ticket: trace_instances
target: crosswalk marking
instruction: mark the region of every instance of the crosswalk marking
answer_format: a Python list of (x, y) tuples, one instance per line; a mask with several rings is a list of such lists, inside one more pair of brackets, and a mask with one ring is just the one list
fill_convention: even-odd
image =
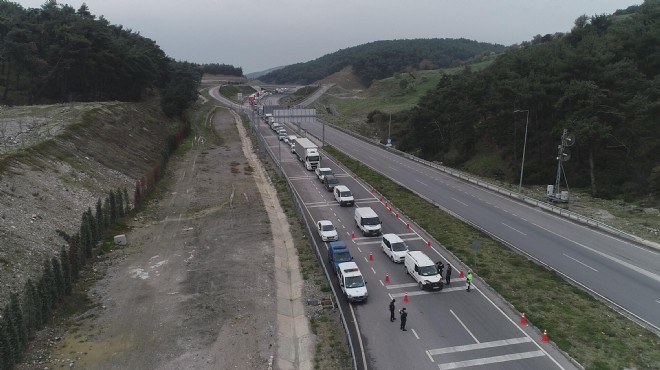
[(476, 359), (470, 360), (446, 363), (439, 364), (438, 368), (442, 370), (462, 368), (465, 367), (483, 365), (525, 359), (537, 357), (545, 356), (544, 352), (539, 350), (540, 351), (534, 351), (519, 353), (497, 356)]
[(497, 347), (524, 343), (531, 342), (531, 338), (527, 337), (519, 337), (521, 338), (516, 338), (473, 344), (464, 345), (428, 350), (427, 352), (431, 355), (435, 355), (467, 351), (480, 349)]

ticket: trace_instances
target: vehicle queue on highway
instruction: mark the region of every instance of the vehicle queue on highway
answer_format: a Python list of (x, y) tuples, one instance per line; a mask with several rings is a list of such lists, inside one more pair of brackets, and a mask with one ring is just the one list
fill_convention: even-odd
[[(441, 291), (447, 294), (466, 291), (463, 268), (455, 264), (454, 269), (459, 273), (451, 287), (444, 287), (434, 259), (451, 264), (421, 231), (416, 231), (409, 220), (405, 221), (392, 205), (325, 155), (320, 156), (313, 176), (307, 164), (300, 165), (295, 157), (282, 157), (280, 165), (301, 198), (325, 248), (323, 255), (328, 254), (328, 263), (335, 279), (330, 282), (337, 285), (346, 301), (364, 303), (357, 306), (347, 305), (358, 330), (358, 337), (368, 339), (369, 347), (365, 352), (365, 363), (377, 368), (410, 368), (410, 363), (418, 363), (411, 368), (455, 368), (489, 363), (491, 368), (564, 368), (554, 359), (529, 335), (507, 322), (504, 329), (497, 329), (506, 315), (491, 302), (486, 310), (469, 309), (471, 317), (465, 318), (462, 300), (435, 302), (427, 300)], [(396, 350), (399, 339), (379, 350), (372, 347), (383, 347), (378, 339), (392, 336), (379, 320), (387, 318), (386, 307), (393, 300), (399, 302), (400, 307), (408, 307), (410, 329), (417, 341), (428, 348), (420, 353), (427, 363), (423, 366), (413, 350), (402, 354)], [(350, 260), (334, 264), (331, 256), (333, 243), (340, 243), (349, 250)], [(452, 338), (445, 337), (442, 332), (464, 332)], [(341, 200), (346, 190), (350, 195), (351, 202)], [(411, 310), (414, 301), (420, 301), (421, 308)], [(279, 124), (285, 128), (295, 129), (295, 125)], [(483, 357), (472, 358), (468, 355), (473, 352)], [(348, 207), (352, 207), (349, 216), (345, 211)], [(435, 310), (446, 313), (436, 315)], [(282, 135), (278, 132), (277, 137), (282, 140)], [(482, 330), (485, 334), (474, 334)], [(474, 325), (478, 328), (467, 329)]]

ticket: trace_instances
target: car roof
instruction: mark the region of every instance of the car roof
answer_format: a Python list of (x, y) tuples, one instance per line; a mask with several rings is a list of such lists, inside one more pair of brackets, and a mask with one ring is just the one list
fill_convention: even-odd
[(328, 220), (319, 220), (318, 223), (320, 223), (322, 225), (332, 224), (332, 222)]
[(339, 185), (334, 188), (341, 192), (342, 191), (350, 191), (348, 187), (344, 185)]
[(362, 275), (356, 263), (354, 262), (343, 262), (338, 265), (338, 267), (342, 272), (344, 276), (360, 276)]
[(384, 234), (382, 238), (387, 239), (391, 242), (403, 242), (403, 241), (398, 235), (391, 233), (389, 234)]

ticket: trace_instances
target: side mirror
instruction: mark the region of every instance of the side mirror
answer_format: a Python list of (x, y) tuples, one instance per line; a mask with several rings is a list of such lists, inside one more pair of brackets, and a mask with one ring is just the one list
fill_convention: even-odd
[(353, 258), (355, 257), (351, 256), (351, 260), (355, 259)]

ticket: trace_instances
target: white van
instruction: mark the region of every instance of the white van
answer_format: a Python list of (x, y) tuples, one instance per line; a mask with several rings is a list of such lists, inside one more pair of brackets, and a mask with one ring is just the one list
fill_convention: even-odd
[(337, 275), (342, 291), (348, 300), (352, 302), (357, 301), (367, 301), (368, 293), (364, 279), (356, 263), (354, 262), (345, 262), (338, 264)]
[(381, 234), (381, 225), (382, 223), (379, 219), (377, 214), (369, 207), (361, 207), (355, 209), (354, 220), (355, 218), (355, 223), (364, 236), (376, 236)]
[(394, 234), (384, 234), (382, 238), (381, 245), (383, 251), (393, 262), (398, 263), (404, 263), (405, 256), (408, 251), (408, 247), (398, 235)]
[(349, 188), (343, 185), (336, 185), (333, 190), (335, 199), (339, 204), (341, 206), (354, 206), (354, 199), (353, 195), (349, 189)]
[(439, 274), (435, 264), (427, 255), (420, 251), (408, 251), (405, 256), (405, 262), (406, 273), (412, 276), (419, 285), (421, 289), (439, 290), (443, 288), (443, 283), (440, 274)]

